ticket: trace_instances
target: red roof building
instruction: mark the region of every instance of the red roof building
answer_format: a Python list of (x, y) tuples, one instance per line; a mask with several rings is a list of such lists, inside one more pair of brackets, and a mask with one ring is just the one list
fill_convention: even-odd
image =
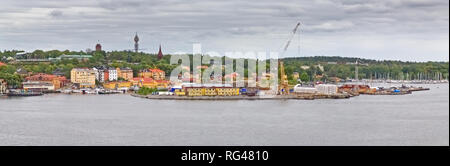
[(38, 74), (31, 76), (26, 77), (25, 79), (26, 81), (35, 82), (44, 82), (51, 83), (53, 84), (55, 89), (58, 89), (64, 86), (69, 82), (65, 76), (59, 76), (42, 73), (38, 73)]
[(0, 68), (2, 66), (6, 66), (6, 64), (1, 62), (0, 63)]

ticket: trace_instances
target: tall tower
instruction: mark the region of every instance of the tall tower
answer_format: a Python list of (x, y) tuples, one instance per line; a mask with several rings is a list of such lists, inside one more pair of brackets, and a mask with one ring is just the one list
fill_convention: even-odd
[(134, 45), (136, 54), (138, 52), (139, 48), (139, 43), (138, 45), (139, 39), (139, 38), (137, 34), (137, 31), (136, 34), (134, 38), (135, 44)]
[(95, 50), (98, 51), (102, 51), (102, 47), (99, 41), (98, 42), (95, 47)]

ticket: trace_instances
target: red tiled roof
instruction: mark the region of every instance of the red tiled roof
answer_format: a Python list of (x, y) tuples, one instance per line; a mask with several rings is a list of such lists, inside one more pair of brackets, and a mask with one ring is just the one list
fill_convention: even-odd
[(143, 78), (143, 82), (145, 83), (146, 82), (153, 82), (153, 79), (151, 78)]
[(158, 83), (168, 83), (168, 81), (166, 80), (154, 80)]
[(55, 78), (57, 77), (55, 75), (51, 75), (43, 73), (38, 73), (38, 74), (31, 76), (29, 76), (25, 78), (26, 80), (41, 81), (50, 81), (54, 79)]
[(50, 81), (56, 78), (57, 79), (61, 81), (65, 81), (68, 79), (64, 76), (59, 76), (48, 74), (43, 73), (39, 73), (32, 76), (29, 76), (25, 78), (26, 80), (39, 81)]
[(149, 71), (154, 72), (165, 72), (159, 69), (155, 68), (156, 69), (149, 69)]
[(1, 62), (0, 61), (0, 66), (6, 66), (6, 64)]
[(139, 77), (135, 77), (131, 80), (136, 81), (142, 81), (144, 83), (153, 82), (153, 79), (151, 78), (145, 78)]

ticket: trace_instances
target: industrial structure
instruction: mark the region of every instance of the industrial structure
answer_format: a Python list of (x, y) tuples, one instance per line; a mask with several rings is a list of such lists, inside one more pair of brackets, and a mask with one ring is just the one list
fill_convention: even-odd
[(278, 65), (280, 69), (280, 83), (278, 87), (278, 93), (281, 94), (289, 94), (289, 88), (287, 76), (284, 69), (284, 65), (283, 61), (284, 55), (291, 42), (297, 31), (300, 25), (301, 25), (300, 22), (298, 22), (293, 30), (291, 35), (286, 44), (280, 56), (278, 61)]

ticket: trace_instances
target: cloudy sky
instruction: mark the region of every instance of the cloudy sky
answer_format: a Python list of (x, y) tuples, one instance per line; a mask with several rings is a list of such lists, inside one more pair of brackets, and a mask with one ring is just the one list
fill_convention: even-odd
[(95, 45), (99, 40), (105, 50), (117, 50), (132, 49), (134, 32), (138, 32), (140, 39), (140, 46), (144, 52), (156, 52), (160, 43), (165, 53), (182, 52), (192, 52), (192, 43), (201, 43), (203, 52), (214, 51), (221, 53), (229, 51), (281, 51), (296, 23), (301, 20), (300, 35), (294, 38), (285, 56), (339, 56), (411, 61), (449, 61), (449, 0), (443, 0), (275, 0), (188, 0), (67, 0), (63, 1), (49, 0), (30, 1), (26, 0), (0, 0), (0, 50), (20, 49), (30, 51), (35, 49), (84, 50), (88, 48), (94, 49)]

